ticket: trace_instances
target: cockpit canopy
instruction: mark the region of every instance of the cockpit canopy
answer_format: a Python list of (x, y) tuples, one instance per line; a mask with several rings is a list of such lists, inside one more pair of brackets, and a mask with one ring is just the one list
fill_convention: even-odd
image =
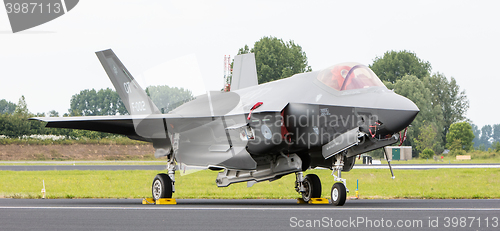
[(365, 65), (353, 62), (343, 63), (332, 66), (321, 71), (317, 77), (319, 81), (328, 86), (336, 90), (341, 91), (347, 90), (360, 89), (372, 87), (386, 87), (382, 82), (372, 70)]

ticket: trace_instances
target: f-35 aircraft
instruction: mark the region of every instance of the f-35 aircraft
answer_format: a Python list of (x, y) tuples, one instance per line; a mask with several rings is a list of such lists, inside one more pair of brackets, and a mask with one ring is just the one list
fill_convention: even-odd
[(178, 162), (190, 166), (200, 166), (219, 171), (216, 181), (217, 186), (226, 187), (233, 183), (246, 182), (250, 186), (257, 182), (277, 180), (286, 175), (296, 173), (295, 188), (305, 202), (321, 197), (321, 182), (316, 174), (302, 175), (306, 169), (320, 167), (333, 170), (334, 182), (331, 192), (332, 205), (342, 205), (346, 202), (346, 180), (341, 178), (341, 172), (351, 170), (358, 155), (395, 143), (400, 139), (400, 131), (410, 125), (420, 110), (412, 101), (387, 89), (377, 76), (367, 66), (357, 63), (341, 63), (319, 71), (298, 74), (284, 79), (258, 85), (254, 54), (247, 54), (235, 56), (231, 91), (211, 91), (183, 104), (167, 114), (163, 115), (111, 49), (95, 52), (126, 107), (130, 115), (106, 116), (90, 116), (55, 118), (30, 118), (47, 122), (47, 127), (81, 129), (125, 135), (132, 139), (151, 142), (155, 149), (155, 157), (167, 157), (168, 174), (158, 174), (152, 182), (152, 194), (154, 199), (171, 198), (175, 188), (175, 172)]

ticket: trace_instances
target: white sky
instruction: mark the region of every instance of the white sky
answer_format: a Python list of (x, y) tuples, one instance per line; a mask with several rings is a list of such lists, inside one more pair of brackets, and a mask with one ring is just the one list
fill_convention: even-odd
[(75, 8), (59, 18), (27, 31), (13, 34), (4, 8), (0, 6), (0, 98), (17, 103), (21, 95), (25, 95), (30, 112), (47, 112), (54, 109), (62, 114), (68, 111), (71, 96), (84, 89), (113, 87), (94, 53), (100, 50), (112, 48), (128, 69), (143, 85), (161, 83), (181, 87), (184, 81), (193, 86), (196, 82), (195, 95), (207, 90), (221, 90), (223, 82), (223, 67), (224, 55), (234, 56), (240, 48), (247, 44), (252, 48), (254, 42), (265, 36), (274, 36), (286, 40), (292, 39), (303, 48), (314, 71), (340, 62), (355, 61), (370, 65), (374, 58), (389, 50), (409, 50), (415, 52), (419, 58), (431, 62), (434, 72), (442, 72), (449, 78), (453, 76), (466, 92), (471, 104), (467, 116), (478, 126), (500, 123), (498, 116), (500, 112), (496, 98), (500, 83), (499, 65), (500, 55), (500, 1), (306, 1), (179, 1), (83, 0)]

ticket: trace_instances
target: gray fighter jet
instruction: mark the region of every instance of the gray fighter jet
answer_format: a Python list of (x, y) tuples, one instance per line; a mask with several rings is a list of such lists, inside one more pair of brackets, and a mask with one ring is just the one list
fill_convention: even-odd
[(235, 57), (231, 88), (229, 92), (211, 91), (183, 104), (167, 114), (162, 114), (111, 49), (95, 52), (126, 107), (130, 115), (69, 117), (30, 118), (47, 122), (47, 127), (81, 129), (120, 134), (136, 140), (151, 142), (155, 149), (155, 157), (167, 157), (168, 174), (159, 174), (153, 179), (152, 194), (154, 199), (171, 198), (175, 188), (175, 171), (179, 163), (190, 166), (202, 166), (219, 172), (216, 181), (217, 187), (226, 187), (233, 183), (246, 182), (251, 187), (254, 183), (268, 180), (273, 181), (292, 173), (296, 175), (295, 188), (305, 202), (321, 197), (321, 182), (316, 174), (302, 175), (307, 169), (320, 167), (333, 170), (334, 182), (331, 192), (332, 204), (341, 205), (345, 203), (347, 190), (345, 179), (341, 179), (341, 171), (350, 171), (358, 155), (395, 143), (400, 140), (400, 131), (409, 126), (419, 112), (418, 108), (412, 101), (387, 89), (377, 76), (367, 66), (357, 63), (343, 63), (318, 71), (299, 74), (283, 79), (258, 85), (254, 54), (246, 54)]

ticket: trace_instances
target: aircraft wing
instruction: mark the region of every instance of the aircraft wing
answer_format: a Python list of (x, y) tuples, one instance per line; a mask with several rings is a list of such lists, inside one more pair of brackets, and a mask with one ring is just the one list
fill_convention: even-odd
[(172, 127), (168, 128), (176, 132), (183, 132), (210, 122), (212, 120), (212, 116), (202, 116), (198, 117), (182, 116), (175, 114), (155, 114), (151, 115), (130, 115), (108, 116), (86, 116), (64, 117), (33, 117), (28, 120), (36, 120), (46, 122), (46, 127), (57, 128), (79, 129), (124, 135), (132, 139), (152, 142), (152, 140), (157, 138), (164, 139), (167, 130), (166, 123), (172, 123), (184, 125), (174, 130)]
[(46, 127), (59, 128), (79, 129), (95, 131), (111, 133), (123, 135), (133, 138), (137, 136), (134, 127), (132, 116), (127, 115), (123, 116), (89, 116), (67, 117), (34, 117), (29, 119), (42, 121), (47, 123)]
[[(87, 116), (65, 117), (34, 117), (29, 119), (47, 122), (46, 127), (58, 128), (79, 129), (118, 134), (127, 136), (132, 139), (147, 141), (151, 142), (151, 138), (156, 138), (150, 135), (148, 136), (144, 134), (143, 130), (147, 130), (151, 133), (165, 132), (166, 129), (163, 127), (151, 129), (151, 126), (163, 124), (163, 120), (167, 118), (175, 119), (179, 119), (183, 117), (175, 115), (163, 114), (159, 114), (155, 115), (131, 115), (109, 116)], [(142, 124), (138, 127), (138, 123)]]

